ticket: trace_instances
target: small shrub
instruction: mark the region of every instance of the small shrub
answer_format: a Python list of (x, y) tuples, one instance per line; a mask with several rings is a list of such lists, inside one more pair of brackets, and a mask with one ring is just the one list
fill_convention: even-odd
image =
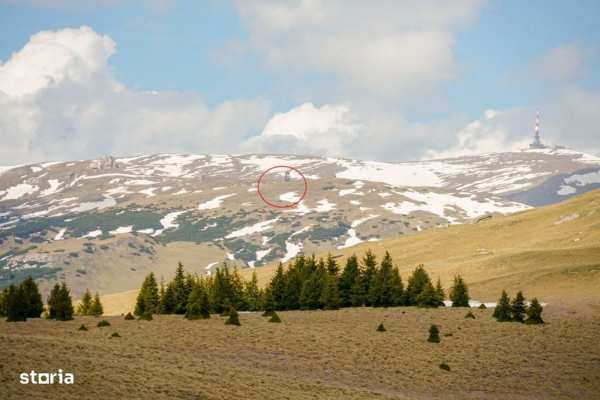
[(113, 337), (121, 337), (119, 333), (117, 332), (113, 332), (110, 337), (112, 338)]
[(236, 310), (232, 307), (231, 307), (229, 312), (229, 316), (227, 320), (225, 321), (225, 325), (234, 325), (238, 326), (242, 325), (240, 323), (239, 316)]
[(470, 311), (465, 315), (466, 320), (467, 319), (474, 319), (476, 318), (474, 314)]
[(481, 309), (487, 309), (487, 306), (483, 303), (482, 302), (478, 308)]
[(377, 332), (385, 332), (386, 330), (386, 329), (383, 324), (384, 323), (380, 323), (376, 329)]
[(448, 364), (444, 362), (443, 362), (439, 364), (439, 368), (441, 369), (449, 372), (451, 370)]
[(112, 325), (107, 321), (105, 320), (102, 320), (98, 322), (97, 327), (104, 327)]
[(268, 322), (276, 323), (280, 323), (282, 322), (280, 318), (276, 312), (273, 312), (271, 317)]
[(78, 330), (81, 331), (88, 331), (88, 329), (85, 324), (81, 324)]
[(133, 320), (135, 319), (133, 315), (132, 316), (131, 312), (129, 312), (125, 315), (124, 319), (127, 320)]
[(439, 329), (437, 326), (438, 325), (432, 324), (429, 330), (429, 335), (428, 342), (434, 343), (438, 343), (440, 342)]
[(444, 334), (444, 337), (452, 337), (453, 335), (453, 333), (448, 333)]

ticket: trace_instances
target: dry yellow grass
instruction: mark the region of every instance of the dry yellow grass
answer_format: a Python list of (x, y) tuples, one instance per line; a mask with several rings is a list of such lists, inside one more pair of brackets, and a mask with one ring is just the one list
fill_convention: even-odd
[[(242, 327), (225, 326), (220, 316), (207, 321), (187, 321), (179, 316), (158, 316), (152, 321), (126, 321), (121, 317), (108, 317), (111, 327), (97, 328), (98, 318), (79, 317), (69, 322), (30, 320), (24, 323), (0, 323), (0, 399), (374, 399), (600, 399), (600, 318), (549, 306), (545, 313), (546, 326), (494, 322), (490, 310), (472, 310), (477, 319), (464, 319), (465, 309), (348, 309), (337, 311), (281, 312), (282, 324), (272, 324), (258, 314), (240, 314)], [(59, 368), (75, 374), (76, 383), (71, 386), (19, 385), (18, 376), (23, 371), (54, 372)], [(439, 345), (425, 341), (431, 323), (440, 325), (442, 340)], [(374, 330), (382, 320), (388, 332), (380, 333)], [(441, 371), (440, 362), (448, 362), (451, 372)], [(90, 328), (86, 333), (76, 330), (82, 322)], [(108, 338), (114, 332), (118, 332), (121, 338)]]

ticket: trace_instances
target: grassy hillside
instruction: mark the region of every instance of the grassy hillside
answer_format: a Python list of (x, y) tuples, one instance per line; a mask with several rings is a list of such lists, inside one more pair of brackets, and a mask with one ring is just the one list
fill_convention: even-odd
[[(495, 217), (478, 223), (452, 226), (388, 239), (378, 242), (363, 243), (355, 247), (335, 251), (342, 263), (351, 254), (361, 255), (370, 248), (381, 258), (386, 250), (390, 252), (404, 279), (416, 265), (423, 263), (434, 277), (440, 276), (445, 287), (449, 286), (455, 273), (461, 273), (470, 285), (473, 298), (489, 301), (496, 300), (502, 288), (512, 291), (522, 289), (529, 295), (536, 295), (547, 301), (583, 302), (600, 303), (600, 199), (600, 191), (594, 191), (558, 204), (502, 217)], [(273, 265), (256, 270), (261, 282), (267, 282), (276, 267)]]
[[(527, 296), (536, 296), (549, 303), (574, 303), (600, 304), (600, 198), (600, 191), (595, 191), (571, 199), (559, 204), (502, 217), (496, 217), (474, 224), (458, 225), (395, 237), (378, 242), (364, 243), (354, 247), (333, 252), (343, 264), (346, 257), (352, 254), (362, 255), (367, 249), (371, 249), (381, 258), (386, 250), (390, 251), (405, 281), (410, 271), (422, 262), (434, 278), (441, 277), (444, 286), (448, 288), (455, 273), (461, 273), (469, 284), (472, 297), (484, 301), (495, 301), (503, 288), (513, 292), (522, 288)], [(118, 314), (132, 309), (137, 291), (132, 291), (104, 296), (106, 313)], [(256, 269), (260, 284), (266, 284), (272, 275), (277, 265), (270, 265)], [(244, 270), (243, 275), (249, 275), (252, 271)]]

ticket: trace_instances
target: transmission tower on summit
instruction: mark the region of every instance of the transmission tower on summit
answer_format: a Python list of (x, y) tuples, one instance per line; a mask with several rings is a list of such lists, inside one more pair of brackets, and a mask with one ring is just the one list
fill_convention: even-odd
[(540, 137), (539, 131), (540, 121), (540, 115), (539, 110), (536, 115), (535, 125), (534, 130), (534, 140), (529, 146), (530, 149), (543, 149), (548, 147), (542, 143)]

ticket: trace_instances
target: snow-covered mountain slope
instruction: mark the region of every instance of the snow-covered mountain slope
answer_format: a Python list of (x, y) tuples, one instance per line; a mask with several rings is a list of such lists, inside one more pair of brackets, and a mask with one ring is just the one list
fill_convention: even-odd
[[(537, 150), (418, 162), (388, 163), (314, 157), (261, 155), (182, 155), (164, 154), (115, 159), (108, 157), (96, 160), (0, 167), (0, 287), (29, 273), (48, 282), (62, 278), (109, 290), (115, 286), (114, 275), (138, 275), (172, 262), (182, 252), (189, 255), (196, 272), (209, 271), (225, 259), (251, 267), (277, 260), (288, 260), (301, 251), (309, 252), (348, 247), (366, 241), (458, 223), (470, 222), (486, 214), (518, 212), (540, 203), (538, 191), (543, 189), (543, 198), (551, 202), (597, 187), (600, 159), (570, 150)], [(260, 200), (256, 186), (261, 172), (278, 165), (293, 166), (307, 178), (308, 190), (306, 197), (293, 209), (272, 209)], [(295, 201), (303, 190), (297, 177), (281, 179), (270, 195), (278, 201)], [(125, 261), (130, 269), (120, 267)]]

